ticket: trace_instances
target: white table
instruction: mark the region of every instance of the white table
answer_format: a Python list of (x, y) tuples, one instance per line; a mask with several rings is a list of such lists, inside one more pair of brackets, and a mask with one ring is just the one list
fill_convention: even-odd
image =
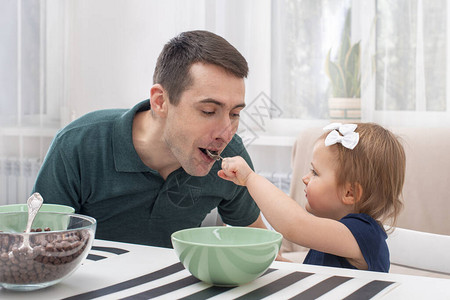
[(181, 265), (174, 251), (170, 249), (99, 240), (95, 240), (93, 249), (84, 264), (69, 277), (60, 283), (51, 287), (30, 292), (17, 292), (0, 289), (0, 299), (124, 299), (148, 299), (152, 298), (169, 299), (177, 299), (186, 297), (186, 299), (259, 299), (265, 297), (269, 299), (314, 299), (322, 296), (322, 299), (342, 299), (348, 296), (348, 299), (418, 299), (450, 299), (450, 279), (445, 279), (382, 273), (315, 266), (282, 262), (274, 262), (267, 273), (250, 283), (237, 287), (228, 288), (211, 286), (197, 280)]

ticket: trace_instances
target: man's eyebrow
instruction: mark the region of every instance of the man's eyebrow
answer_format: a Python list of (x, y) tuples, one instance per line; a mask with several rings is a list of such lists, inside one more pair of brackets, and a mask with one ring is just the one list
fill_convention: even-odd
[[(224, 103), (211, 98), (208, 98), (201, 100), (200, 103), (212, 103), (222, 107), (224, 106)], [(234, 107), (232, 108), (234, 109), (239, 108), (243, 108), (247, 105), (244, 103), (240, 104), (239, 104)]]

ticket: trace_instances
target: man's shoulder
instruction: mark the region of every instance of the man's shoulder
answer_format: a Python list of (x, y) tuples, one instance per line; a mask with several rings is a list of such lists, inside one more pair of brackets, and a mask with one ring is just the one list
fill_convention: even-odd
[(125, 113), (128, 109), (102, 109), (104, 110), (99, 110), (88, 113), (75, 120), (67, 125), (65, 129), (69, 130), (75, 128), (89, 126), (107, 122), (112, 122)]
[(54, 140), (62, 140), (71, 141), (67, 144), (75, 144), (79, 142), (91, 142), (112, 131), (114, 122), (128, 110), (125, 109), (107, 109), (103, 110), (99, 110), (88, 113), (73, 121), (63, 128), (59, 130)]
[(92, 127), (96, 128), (103, 125), (108, 126), (108, 123), (112, 123), (118, 118), (122, 116), (127, 110), (125, 109), (106, 109), (102, 110), (99, 110), (88, 113), (78, 118), (70, 123), (59, 131), (63, 133), (76, 129), (81, 129), (79, 130), (88, 129)]
[(133, 119), (136, 112), (149, 109), (149, 99), (137, 103), (134, 107), (130, 109), (126, 108), (118, 108), (106, 109), (98, 110), (87, 113), (73, 121), (66, 126), (62, 129), (60, 131), (61, 134), (78, 129), (78, 132), (93, 130), (97, 130), (103, 128), (112, 128), (113, 123), (120, 122), (119, 126), (123, 126), (127, 127)]

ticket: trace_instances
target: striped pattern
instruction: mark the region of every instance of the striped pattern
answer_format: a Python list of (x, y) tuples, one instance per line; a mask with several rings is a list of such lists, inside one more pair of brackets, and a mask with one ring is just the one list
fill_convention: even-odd
[[(347, 276), (335, 276), (271, 268), (259, 278), (250, 284), (234, 287), (222, 287), (205, 284), (194, 277), (185, 269), (181, 263), (176, 263), (155, 271), (113, 285), (72, 296), (64, 299), (78, 300), (99, 298), (130, 299), (153, 299), (157, 298), (176, 299), (198, 299), (221, 298), (246, 299), (260, 299), (265, 297), (275, 299), (313, 299), (323, 296), (332, 299), (368, 299), (382, 295), (398, 284), (388, 281), (360, 279)], [(114, 254), (115, 256), (125, 254), (127, 250), (105, 247), (94, 247), (93, 249), (97, 254), (101, 251)], [(92, 264), (97, 261), (95, 256), (88, 256)]]
[(91, 250), (87, 257), (87, 260), (96, 261), (105, 259), (111, 256), (124, 254), (130, 252), (127, 250), (115, 247), (92, 246)]

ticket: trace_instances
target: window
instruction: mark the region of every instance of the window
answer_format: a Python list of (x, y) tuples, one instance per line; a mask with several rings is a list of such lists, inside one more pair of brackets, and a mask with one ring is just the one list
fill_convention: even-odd
[(315, 1), (283, 0), (283, 1), (272, 1), (272, 89), (272, 97), (283, 112), (281, 118), (320, 119), (328, 119), (328, 110), (327, 103), (329, 91), (329, 81), (325, 73), (324, 65), (326, 55), (332, 46), (335, 50), (340, 42), (347, 9), (350, 5), (350, 1), (321, 0)]
[(41, 162), (48, 148), (52, 138), (60, 126), (60, 105), (64, 103), (64, 23), (65, 1), (3, 0), (0, 4), (0, 80), (2, 84), (0, 91), (0, 204), (20, 203), (27, 199)]
[[(53, 13), (56, 8), (63, 8), (63, 2), (47, 7), (47, 1), (20, 0), (6, 0), (1, 2), (0, 17), (1, 22), (0, 31), (0, 62), (2, 66), (0, 70), (0, 79), (3, 84), (0, 93), (0, 124), (5, 127), (42, 126), (59, 127), (59, 105), (63, 98), (61, 87), (55, 90), (54, 87), (63, 86), (63, 76), (57, 72), (58, 66), (63, 66), (63, 41), (61, 25), (62, 15)], [(50, 73), (49, 68), (53, 68)]]
[(376, 42), (377, 46), (377, 85), (376, 110), (397, 110), (446, 111), (446, 59), (447, 31), (444, 25), (447, 23), (446, 9), (446, 1), (398, 1), (392, 2), (384, 0), (378, 0), (377, 5), (377, 12), (378, 18)]
[(447, 77), (447, 64), (446, 60), (447, 52), (447, 1), (443, 0), (431, 1), (412, 1), (406, 0), (396, 1), (378, 0), (377, 5), (377, 18), (376, 53), (377, 70), (376, 75), (376, 97), (375, 110), (423, 111), (447, 111), (447, 93), (446, 89)]
[(272, 82), (270, 99), (283, 111), (274, 124), (290, 123), (288, 127), (303, 126), (313, 120), (328, 120), (327, 99), (329, 95), (329, 81), (324, 70), (324, 61), (329, 50), (339, 44), (347, 8), (352, 8), (352, 23), (351, 38), (352, 42), (361, 40), (361, 86), (362, 120), (377, 122), (386, 126), (450, 126), (449, 116), (450, 102), (447, 88), (450, 84), (449, 68), (450, 63), (447, 57), (449, 53), (449, 6), (445, 0), (428, 1), (420, 0), (398, 0), (348, 1), (325, 0), (315, 1), (289, 0), (273, 0), (272, 5)]

